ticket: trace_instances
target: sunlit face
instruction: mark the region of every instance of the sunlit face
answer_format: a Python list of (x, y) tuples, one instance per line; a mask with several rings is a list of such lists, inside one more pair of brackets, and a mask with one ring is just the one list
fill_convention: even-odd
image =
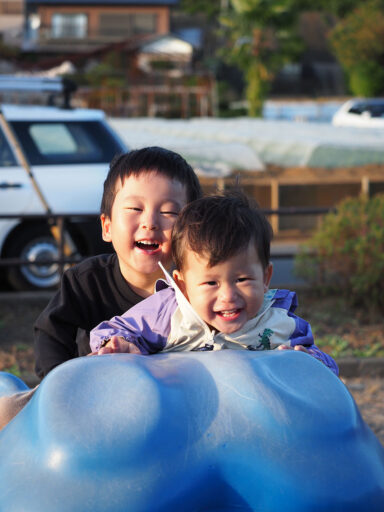
[(211, 328), (224, 333), (232, 333), (238, 330), (249, 320), (255, 316), (262, 306), (264, 295), (268, 288), (272, 273), (272, 264), (264, 270), (259, 260), (257, 252), (253, 242), (251, 242), (247, 249), (241, 251), (231, 258), (212, 267), (208, 267), (208, 259), (186, 248), (185, 255), (185, 261), (182, 271), (174, 270), (174, 278), (181, 290), (198, 314)]
[(160, 260), (167, 269), (171, 265), (171, 234), (172, 228), (180, 211), (187, 201), (185, 186), (178, 181), (152, 171), (136, 176), (129, 176), (124, 182), (117, 185), (117, 191), (112, 208), (111, 218), (101, 215), (103, 241), (112, 242), (119, 259), (120, 268), (124, 277), (133, 285), (144, 277), (156, 279), (163, 276), (158, 264)]

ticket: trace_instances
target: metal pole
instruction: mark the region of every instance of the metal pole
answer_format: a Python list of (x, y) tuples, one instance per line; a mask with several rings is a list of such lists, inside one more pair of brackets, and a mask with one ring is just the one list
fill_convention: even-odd
[[(0, 125), (4, 132), (15, 153), (18, 160), (27, 173), (32, 185), (42, 204), (45, 210), (48, 215), (52, 214), (52, 211), (48, 203), (38, 185), (34, 176), (31, 168), (25, 157), (18, 140), (9, 124), (0, 109)], [(64, 254), (68, 256), (76, 252), (76, 247), (73, 241), (67, 231), (65, 231), (64, 236), (65, 240), (64, 247)], [(60, 242), (61, 238), (60, 231), (52, 222), (51, 220), (48, 220), (50, 227), (51, 233), (60, 248)]]
[(31, 181), (32, 185), (40, 200), (47, 214), (51, 214), (52, 212), (47, 201), (46, 200), (35, 179), (30, 166), (26, 159), (22, 150), (20, 146), (19, 142), (12, 129), (5, 118), (3, 113), (0, 110), (0, 124), (13, 149), (15, 153), (17, 158), (27, 173)]

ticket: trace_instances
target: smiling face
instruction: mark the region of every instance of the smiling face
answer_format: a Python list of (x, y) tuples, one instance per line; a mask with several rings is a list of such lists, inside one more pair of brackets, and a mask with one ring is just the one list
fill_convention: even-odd
[(158, 264), (160, 260), (167, 269), (171, 263), (171, 233), (173, 225), (180, 211), (187, 201), (185, 188), (179, 181), (170, 179), (153, 171), (136, 176), (132, 175), (117, 184), (116, 194), (112, 208), (111, 218), (101, 215), (103, 241), (111, 242), (118, 256), (121, 272), (130, 285), (141, 295), (145, 296), (152, 292), (153, 285), (157, 278), (162, 277), (162, 273)]
[(261, 264), (253, 241), (251, 241), (247, 248), (239, 252), (232, 257), (211, 267), (208, 266), (208, 259), (186, 248), (183, 269), (174, 271), (174, 279), (199, 316), (212, 328), (218, 331), (229, 334), (239, 330), (249, 320), (254, 317), (262, 306), (264, 295), (268, 288), (272, 273), (272, 267), (270, 263), (265, 270)]

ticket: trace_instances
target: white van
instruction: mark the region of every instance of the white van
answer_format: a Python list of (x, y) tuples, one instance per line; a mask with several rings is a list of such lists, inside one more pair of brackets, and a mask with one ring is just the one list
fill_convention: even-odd
[[(94, 214), (95, 218), (72, 217), (65, 225), (77, 255), (85, 256), (102, 251), (101, 232), (97, 218), (99, 211), (103, 185), (111, 160), (117, 154), (128, 150), (125, 145), (107, 123), (104, 113), (98, 110), (22, 105), (0, 105), (0, 258), (19, 258), (33, 262), (58, 258), (58, 245), (46, 220), (42, 218), (1, 218), (1, 215), (70, 214)], [(48, 264), (41, 265), (28, 265), (4, 267), (7, 279), (13, 288), (18, 290), (35, 289), (45, 290), (54, 287), (59, 283), (60, 275), (58, 264)]]

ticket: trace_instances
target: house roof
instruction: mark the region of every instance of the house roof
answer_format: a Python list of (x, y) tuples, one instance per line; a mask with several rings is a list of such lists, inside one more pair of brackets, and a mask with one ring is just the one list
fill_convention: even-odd
[(25, 0), (27, 5), (61, 5), (98, 6), (102, 5), (107, 6), (119, 5), (120, 6), (128, 6), (132, 5), (137, 6), (169, 6), (178, 4), (180, 0), (112, 0), (108, 1), (104, 0)]

